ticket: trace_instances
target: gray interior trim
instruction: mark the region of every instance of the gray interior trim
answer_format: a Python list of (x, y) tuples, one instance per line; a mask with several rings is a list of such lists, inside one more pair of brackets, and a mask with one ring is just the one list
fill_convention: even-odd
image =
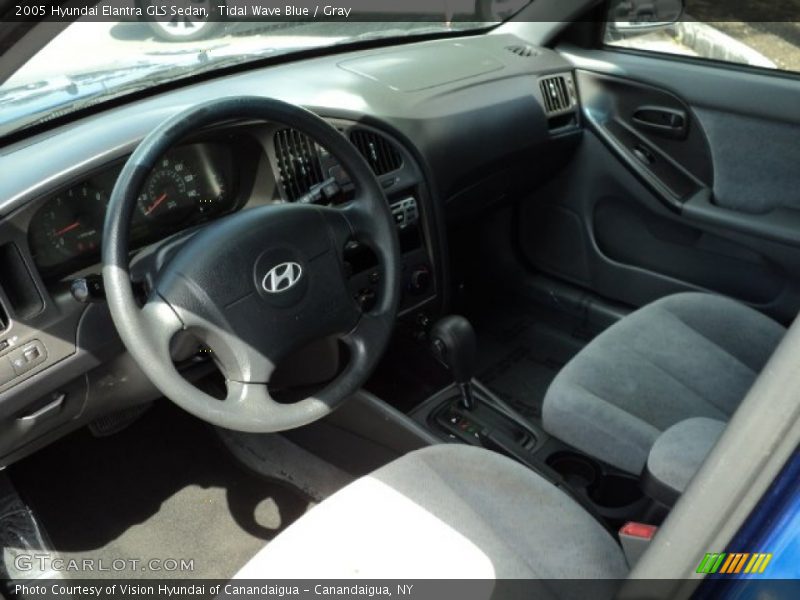
[[(631, 574), (632, 578), (654, 579), (659, 578), (679, 580), (669, 592), (669, 597), (688, 597), (698, 584), (702, 576), (694, 572), (704, 552), (726, 547), (800, 443), (800, 371), (797, 367), (797, 358), (800, 353), (800, 318), (792, 326), (728, 425), (727, 429), (661, 528), (658, 534)], [(634, 598), (634, 594), (623, 589), (620, 598)], [(742, 440), (748, 440), (747, 452), (742, 452)]]
[(747, 71), (747, 75), (743, 77), (743, 70), (735, 67), (724, 68), (710, 61), (706, 64), (686, 61), (674, 55), (591, 49), (585, 50), (572, 45), (563, 45), (558, 48), (559, 52), (577, 67), (593, 71), (634, 78), (641, 82), (661, 87), (677, 93), (694, 108), (711, 106), (716, 109), (738, 114), (757, 114), (765, 118), (788, 123), (798, 123), (797, 98), (800, 91), (800, 80), (794, 77), (781, 76), (781, 71), (767, 71), (761, 72)]
[(398, 456), (431, 445), (441, 443), (440, 439), (407, 415), (399, 411), (368, 391), (360, 389), (336, 411), (327, 418), (328, 423), (394, 450)]
[[(768, 240), (793, 246), (800, 246), (800, 210), (780, 206), (762, 214), (755, 214), (723, 207), (714, 202), (709, 190), (704, 189), (699, 192), (683, 203), (681, 214), (688, 219), (696, 222), (724, 228), (763, 238)], [(777, 196), (787, 198), (784, 193)]]

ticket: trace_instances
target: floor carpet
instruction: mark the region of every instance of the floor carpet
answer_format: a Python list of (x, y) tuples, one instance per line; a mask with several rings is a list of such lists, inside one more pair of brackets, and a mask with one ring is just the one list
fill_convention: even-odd
[[(107, 566), (120, 559), (130, 562), (123, 572), (84, 572), (67, 574), (73, 577), (146, 577), (227, 578), (235, 574), (240, 567), (281, 530), (307, 510), (309, 502), (293, 490), (246, 471), (228, 455), (210, 427), (163, 400), (125, 431), (106, 438), (94, 438), (84, 429), (9, 468), (11, 479), (25, 502), (31, 506), (50, 537), (55, 550), (63, 559), (99, 559)], [(172, 572), (142, 570), (142, 564), (152, 559), (192, 560), (192, 570)], [(131, 560), (143, 561), (133, 569)]]
[(475, 325), (478, 340), (479, 358), (478, 379), (522, 414), (536, 422), (541, 422), (541, 407), (547, 389), (558, 372), (593, 337), (581, 330), (581, 322), (577, 319), (539, 307), (516, 302), (503, 304), (502, 309), (486, 304), (469, 316)]

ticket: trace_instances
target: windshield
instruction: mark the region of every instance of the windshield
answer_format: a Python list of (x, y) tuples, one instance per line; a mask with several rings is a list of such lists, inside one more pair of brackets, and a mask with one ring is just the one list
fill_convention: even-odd
[[(82, 108), (166, 82), (245, 62), (318, 48), (378, 39), (412, 38), (419, 35), (466, 31), (488, 27), (510, 17), (533, 0), (353, 0), (346, 6), (296, 4), (277, 7), (278, 17), (257, 16), (255, 8), (268, 5), (250, 0), (183, 0), (161, 3), (150, 0), (106, 0), (67, 26), (0, 86), (0, 137)], [(171, 17), (172, 6), (203, 12)], [(68, 16), (48, 12), (50, 19)], [(158, 12), (168, 14), (158, 17), (150, 16)]]

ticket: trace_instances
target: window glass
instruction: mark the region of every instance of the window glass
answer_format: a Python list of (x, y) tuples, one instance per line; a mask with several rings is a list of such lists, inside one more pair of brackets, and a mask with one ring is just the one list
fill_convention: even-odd
[(675, 15), (676, 0), (613, 0), (604, 39), (607, 45), (661, 53), (689, 56), (760, 67), (800, 72), (800, 22), (788, 19), (800, 19), (800, 3), (795, 0), (768, 1), (738, 0), (686, 0), (684, 11), (677, 22), (668, 23)]

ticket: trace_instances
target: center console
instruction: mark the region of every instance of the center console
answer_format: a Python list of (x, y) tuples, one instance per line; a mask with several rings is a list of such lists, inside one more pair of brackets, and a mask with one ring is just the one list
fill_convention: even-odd
[[(391, 133), (366, 124), (330, 118), (329, 123), (346, 136), (367, 162), (384, 191), (397, 227), (402, 257), (400, 315), (427, 308), (438, 298), (444, 288), (443, 239), (442, 221), (438, 206), (430, 194), (429, 185), (422, 166), (406, 144)], [(277, 127), (268, 146), (268, 154), (282, 200), (288, 202), (307, 201), (306, 196), (316, 194), (326, 195), (328, 188), (335, 190), (329, 200), (333, 205), (352, 198), (353, 186), (347, 173), (332, 154), (302, 133)], [(373, 252), (363, 244), (351, 242), (345, 250), (345, 265), (352, 295), (365, 311), (375, 304), (382, 274)]]
[[(415, 196), (409, 195), (396, 200), (390, 200), (390, 204), (397, 228), (402, 256), (402, 271), (400, 313), (406, 312), (432, 299), (436, 293), (434, 273), (430, 251), (426, 243), (425, 234), (418, 201)], [(350, 275), (350, 289), (364, 311), (368, 311), (373, 307), (376, 301), (380, 279), (382, 275), (374, 255), (368, 247), (352, 241), (345, 249), (345, 263)]]

